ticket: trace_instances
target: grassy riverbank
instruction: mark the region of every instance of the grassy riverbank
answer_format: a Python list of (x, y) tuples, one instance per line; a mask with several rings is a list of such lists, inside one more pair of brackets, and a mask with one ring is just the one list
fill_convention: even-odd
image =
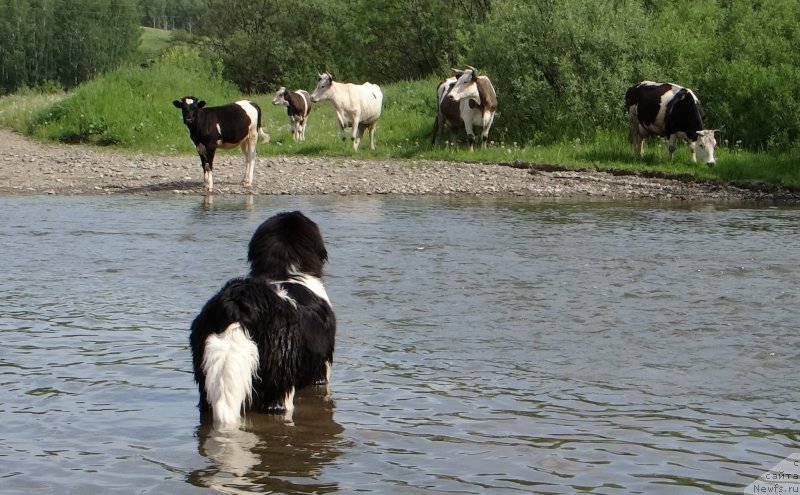
[[(271, 94), (248, 95), (264, 110), (264, 126), (272, 137), (271, 144), (261, 146), (261, 154), (421, 159), (486, 162), (610, 170), (626, 173), (654, 174), (687, 179), (723, 181), (746, 185), (800, 189), (800, 147), (785, 153), (753, 152), (739, 149), (735, 143), (726, 143), (724, 133), (719, 138), (718, 164), (712, 167), (691, 162), (688, 147), (681, 144), (672, 162), (668, 162), (665, 140), (653, 139), (646, 143), (644, 160), (632, 161), (623, 118), (611, 131), (597, 130), (592, 140), (539, 145), (534, 142), (510, 142), (498, 131), (492, 130), (490, 147), (470, 153), (465, 144), (465, 136), (459, 136), (458, 142), (432, 146), (431, 139), (437, 78), (400, 82), (384, 87), (384, 110), (377, 132), (378, 149), (372, 153), (366, 145), (356, 154), (348, 142), (338, 141), (332, 106), (328, 101), (315, 105), (310, 117), (306, 142), (296, 143), (292, 140), (284, 107), (273, 107)], [(30, 91), (0, 98), (0, 125), (45, 141), (92, 144), (126, 150), (163, 154), (192, 154), (194, 150), (172, 100), (188, 94), (199, 97), (214, 105), (244, 98), (233, 85), (223, 80), (213, 63), (204, 62), (191, 47), (168, 50), (153, 64), (126, 67), (83, 85), (68, 94), (46, 94)], [(499, 95), (500, 107), (496, 122), (502, 121), (503, 95)]]

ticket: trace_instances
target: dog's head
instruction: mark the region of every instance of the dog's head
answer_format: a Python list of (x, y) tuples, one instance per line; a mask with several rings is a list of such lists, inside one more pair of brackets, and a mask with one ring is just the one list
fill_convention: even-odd
[(327, 260), (327, 253), (318, 225), (298, 211), (277, 214), (268, 219), (258, 227), (249, 244), (248, 255), (252, 276), (265, 276), (274, 280), (286, 280), (293, 274), (302, 273), (321, 278), (324, 264)]

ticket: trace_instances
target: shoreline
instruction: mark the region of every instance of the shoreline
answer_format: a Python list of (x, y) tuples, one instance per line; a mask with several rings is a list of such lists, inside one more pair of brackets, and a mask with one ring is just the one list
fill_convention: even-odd
[[(381, 159), (302, 157), (269, 154), (269, 145), (260, 146), (252, 187), (247, 188), (239, 184), (244, 171), (244, 160), (240, 152), (218, 154), (214, 171), (215, 195), (366, 195), (381, 194), (404, 195), (469, 195), (485, 197), (504, 197), (626, 199), (738, 201), (800, 203), (800, 193), (778, 189), (769, 191), (743, 188), (732, 185), (692, 182), (662, 177), (568, 169), (556, 166), (527, 166), (404, 159)], [(4, 152), (0, 157), (0, 195), (29, 195), (46, 194), (69, 195), (152, 194), (157, 193), (203, 195), (202, 173), (197, 156), (130, 154), (79, 145), (41, 143), (6, 129), (0, 129), (0, 141), (6, 144)]]

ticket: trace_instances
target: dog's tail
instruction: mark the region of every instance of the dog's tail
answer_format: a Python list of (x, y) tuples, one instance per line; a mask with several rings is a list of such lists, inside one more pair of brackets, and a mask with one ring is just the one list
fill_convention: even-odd
[(238, 428), (244, 403), (252, 398), (253, 380), (257, 378), (259, 355), (257, 347), (251, 338), (248, 331), (240, 323), (236, 322), (229, 325), (222, 333), (209, 335), (206, 340), (202, 366), (205, 377), (205, 387), (208, 401), (212, 408), (215, 427)]

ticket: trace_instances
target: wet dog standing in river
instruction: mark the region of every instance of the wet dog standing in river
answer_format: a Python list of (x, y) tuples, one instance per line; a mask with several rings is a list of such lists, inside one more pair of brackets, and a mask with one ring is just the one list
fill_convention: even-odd
[(199, 387), (201, 416), (211, 412), (215, 428), (225, 429), (239, 427), (244, 411), (279, 413), (291, 418), (295, 391), (305, 386), (328, 383), (330, 375), (336, 328), (334, 313), (321, 279), (327, 252), (318, 226), (299, 211), (274, 215), (259, 226), (249, 243), (248, 257), (250, 272), (248, 276), (231, 280), (207, 302), (192, 324), (190, 340), (193, 358), (194, 377)]

